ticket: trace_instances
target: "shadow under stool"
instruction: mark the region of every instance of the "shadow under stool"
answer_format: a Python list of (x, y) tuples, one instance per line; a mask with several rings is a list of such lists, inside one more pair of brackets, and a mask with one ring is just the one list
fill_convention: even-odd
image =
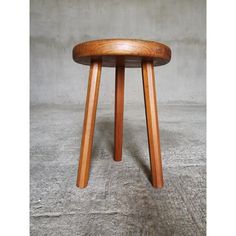
[(171, 60), (171, 51), (169, 47), (158, 42), (132, 39), (105, 39), (101, 40), (90, 41), (78, 44), (73, 49), (73, 58), (75, 62), (90, 66), (84, 121), (79, 163), (77, 179), (77, 186), (81, 188), (86, 187), (88, 183), (90, 166), (94, 131), (101, 73), (102, 66), (107, 67), (116, 67), (115, 86), (115, 119), (114, 142), (114, 161), (122, 161), (123, 118), (124, 102), (124, 89), (125, 67), (130, 68), (142, 67), (142, 75), (147, 127), (152, 183), (153, 187), (159, 188), (163, 187), (163, 178), (158, 120), (157, 105), (155, 85), (154, 66), (158, 66), (166, 64)]

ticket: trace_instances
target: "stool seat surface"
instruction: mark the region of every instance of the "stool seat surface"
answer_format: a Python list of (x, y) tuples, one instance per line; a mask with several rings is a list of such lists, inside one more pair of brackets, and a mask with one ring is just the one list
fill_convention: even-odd
[(140, 67), (143, 60), (144, 61), (153, 61), (154, 66), (158, 66), (163, 65), (169, 62), (171, 58), (171, 51), (169, 47), (161, 43), (153, 41), (149, 41), (133, 39), (105, 39), (99, 40), (89, 41), (82, 43), (76, 45), (73, 49), (73, 57), (74, 61), (81, 64), (88, 65), (93, 61), (102, 61), (102, 66), (109, 67), (114, 67), (117, 65), (133, 68), (131, 67)]

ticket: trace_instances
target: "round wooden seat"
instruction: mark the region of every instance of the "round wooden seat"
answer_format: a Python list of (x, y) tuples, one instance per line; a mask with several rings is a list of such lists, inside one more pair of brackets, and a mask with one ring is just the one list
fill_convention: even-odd
[(143, 61), (152, 61), (154, 66), (158, 66), (163, 65), (169, 62), (171, 58), (171, 51), (169, 47), (165, 45), (158, 42), (141, 40), (131, 39), (105, 39), (103, 40), (98, 40), (90, 41), (78, 44), (73, 49), (73, 58), (75, 62), (86, 65), (90, 65), (92, 61), (102, 61), (102, 66), (109, 67), (113, 67), (118, 65), (128, 67), (140, 67)]

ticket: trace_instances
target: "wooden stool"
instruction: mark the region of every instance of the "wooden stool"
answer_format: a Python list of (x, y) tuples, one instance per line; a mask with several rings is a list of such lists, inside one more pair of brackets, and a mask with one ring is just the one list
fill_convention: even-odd
[(100, 80), (101, 70), (101, 66), (110, 67), (116, 67), (115, 100), (115, 111), (114, 150), (114, 161), (121, 161), (122, 157), (123, 116), (124, 102), (124, 89), (125, 67), (133, 68), (142, 67), (142, 72), (147, 128), (152, 180), (152, 185), (159, 188), (163, 187), (163, 178), (161, 156), (156, 96), (154, 72), (154, 66), (158, 66), (163, 65), (169, 62), (171, 57), (171, 52), (170, 48), (163, 44), (157, 42), (149, 41), (125, 39), (105, 39), (86, 42), (76, 45), (73, 49), (73, 58), (75, 62), (90, 66), (86, 104), (84, 120), (78, 172), (77, 181), (77, 186), (81, 188), (86, 187), (88, 182), (93, 140), (95, 122)]

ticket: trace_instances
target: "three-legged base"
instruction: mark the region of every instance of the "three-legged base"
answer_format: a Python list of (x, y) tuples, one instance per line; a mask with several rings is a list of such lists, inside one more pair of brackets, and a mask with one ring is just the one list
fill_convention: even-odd
[[(160, 142), (158, 122), (158, 118), (154, 71), (154, 66), (152, 62), (142, 62), (142, 72), (144, 96), (146, 116), (150, 161), (153, 187), (159, 188), (163, 187), (163, 178), (161, 157)], [(77, 180), (77, 186), (81, 188), (86, 187), (88, 183), (92, 149), (95, 122), (100, 80), (101, 70), (102, 65), (101, 62), (91, 62), (90, 69), (86, 103), (82, 138), (79, 164)], [(123, 129), (124, 94), (124, 86), (125, 70), (124, 66), (116, 65), (116, 80), (115, 103), (115, 116), (114, 145), (114, 161), (122, 161), (122, 151)]]

